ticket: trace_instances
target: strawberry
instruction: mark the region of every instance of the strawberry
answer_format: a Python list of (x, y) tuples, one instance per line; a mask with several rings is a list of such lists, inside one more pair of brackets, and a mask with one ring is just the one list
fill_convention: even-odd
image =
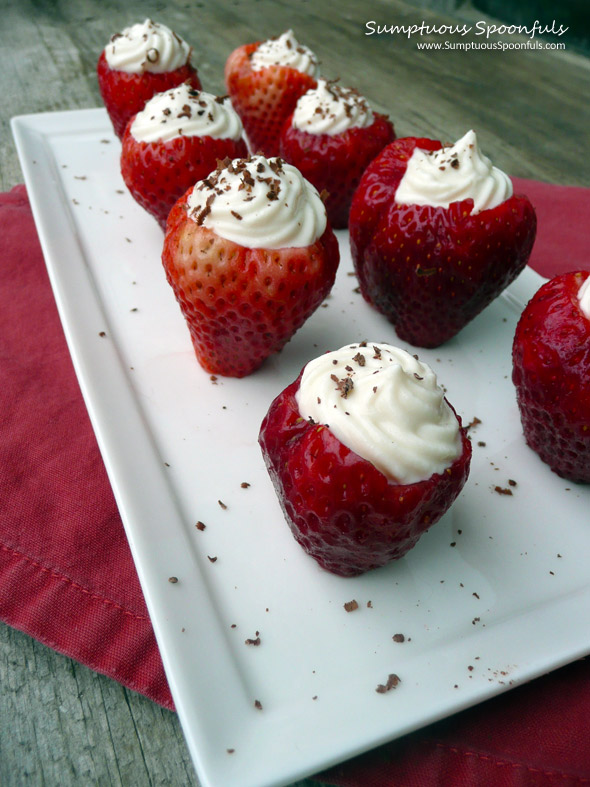
[(528, 261), (536, 233), (536, 217), (534, 209), (526, 197), (512, 195), (495, 207), (475, 212), (473, 199), (460, 199), (446, 207), (412, 204), (396, 204), (394, 197), (415, 147), (430, 151), (442, 150), (441, 142), (426, 139), (404, 138), (395, 141), (386, 147), (368, 167), (353, 198), (349, 222), (352, 255), (363, 297), (394, 324), (398, 337), (417, 346), (435, 347), (450, 339), (475, 317), (516, 278)]
[[(175, 205), (169, 214), (162, 258), (167, 278), (173, 289), (189, 328), (196, 355), (202, 367), (211, 373), (239, 377), (250, 374), (272, 353), (278, 352), (327, 296), (333, 284), (339, 260), (338, 244), (330, 225), (325, 222), (321, 235), (308, 245), (279, 248), (249, 247), (219, 234), (204, 223), (215, 197), (222, 200), (224, 175), (229, 171), (243, 178), (240, 193), (249, 199), (251, 172), (256, 164), (265, 172), (263, 193), (274, 188), (260, 157), (221, 163), (216, 172), (189, 190)], [(213, 187), (202, 211), (191, 210), (191, 196), (201, 187)], [(246, 218), (232, 210), (235, 225), (246, 225)], [(271, 160), (268, 164), (281, 174), (281, 161)], [(270, 196), (278, 206), (280, 194), (278, 190)]]
[[(373, 120), (369, 125), (356, 125), (335, 133), (318, 133), (302, 129), (294, 120), (295, 112), (287, 119), (280, 136), (280, 156), (299, 169), (306, 178), (321, 192), (328, 192), (325, 202), (329, 220), (334, 229), (347, 228), (351, 201), (364, 170), (383, 148), (395, 139), (394, 127), (386, 116), (371, 113)], [(354, 91), (344, 89), (337, 85), (320, 80), (323, 87), (321, 94), (314, 90), (314, 99), (309, 102), (316, 109), (311, 111), (311, 120), (320, 116), (319, 126), (329, 126), (332, 118), (340, 120), (332, 110), (332, 106), (342, 107), (342, 112), (351, 118), (358, 106), (365, 114), (370, 111), (366, 101)], [(298, 103), (297, 108), (309, 95), (309, 91)], [(321, 103), (326, 96), (332, 103)]]
[(279, 138), (281, 130), (287, 118), (293, 111), (300, 96), (316, 85), (315, 78), (290, 66), (273, 64), (257, 70), (252, 70), (251, 59), (261, 43), (257, 42), (240, 46), (229, 55), (225, 67), (225, 84), (233, 104), (242, 121), (251, 152), (261, 152), (267, 157), (279, 155)]
[(555, 473), (572, 481), (590, 483), (590, 318), (582, 310), (579, 296), (580, 288), (590, 276), (589, 271), (577, 271), (557, 276), (541, 286), (524, 309), (516, 328), (513, 345), (513, 381), (516, 388), (517, 400), (526, 442)]
[[(230, 107), (225, 106), (224, 99), (215, 97), (184, 84), (162, 94), (158, 94), (147, 103), (142, 114), (150, 114), (154, 106), (155, 121), (164, 131), (166, 120), (182, 125), (169, 139), (156, 139), (152, 141), (138, 141), (134, 134), (135, 115), (127, 125), (122, 141), (121, 172), (124, 181), (135, 200), (158, 221), (164, 231), (168, 213), (177, 200), (197, 181), (204, 179), (215, 169), (218, 160), (243, 157), (248, 154), (244, 138), (215, 138), (207, 134), (208, 122), (197, 117), (199, 113), (219, 125), (218, 115), (233, 116), (235, 128), (241, 129), (240, 121)], [(203, 134), (189, 133), (189, 123), (197, 123), (196, 131), (202, 130)], [(156, 111), (156, 103), (158, 107), (165, 105), (166, 118), (160, 110)], [(171, 112), (168, 105), (180, 105), (180, 109)]]
[(425, 480), (409, 483), (397, 483), (341, 442), (327, 425), (303, 418), (296, 399), (303, 374), (303, 370), (297, 379), (281, 392), (271, 404), (260, 428), (259, 442), (268, 471), (286, 519), (297, 542), (323, 569), (341, 576), (355, 576), (401, 557), (413, 547), (424, 532), (440, 519), (457, 497), (468, 477), (471, 457), (471, 446), (464, 429), (460, 427), (460, 455), (441, 473), (435, 473)]
[(124, 71), (111, 69), (107, 62), (104, 49), (99, 58), (97, 66), (97, 75), (99, 88), (101, 96), (117, 137), (121, 140), (128, 122), (137, 112), (142, 110), (146, 102), (156, 94), (188, 81), (193, 88), (200, 89), (201, 83), (196, 70), (189, 62), (173, 71), (161, 73), (154, 73), (145, 71), (141, 73), (128, 73)]

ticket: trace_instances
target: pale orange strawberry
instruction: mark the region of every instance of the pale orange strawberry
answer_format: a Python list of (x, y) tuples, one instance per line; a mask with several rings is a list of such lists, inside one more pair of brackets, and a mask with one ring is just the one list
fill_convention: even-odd
[(255, 153), (262, 152), (266, 157), (279, 155), (279, 138), (281, 130), (287, 118), (293, 111), (300, 96), (317, 84), (315, 79), (289, 66), (281, 65), (273, 65), (257, 70), (252, 69), (250, 60), (260, 42), (240, 46), (232, 52), (226, 62), (225, 69), (226, 88), (234, 107), (241, 118), (251, 151)]
[(332, 287), (339, 261), (338, 243), (329, 223), (320, 238), (309, 246), (277, 249), (247, 248), (222, 237), (190, 216), (187, 207), (192, 188), (175, 205), (169, 215), (162, 259), (168, 281), (172, 287), (188, 326), (197, 358), (203, 368), (214, 374), (237, 377), (246, 376), (259, 367), (269, 355), (279, 351), (323, 301)]

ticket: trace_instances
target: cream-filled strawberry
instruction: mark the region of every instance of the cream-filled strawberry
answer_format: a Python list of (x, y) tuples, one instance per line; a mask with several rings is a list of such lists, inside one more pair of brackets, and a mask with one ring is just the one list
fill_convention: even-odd
[(481, 153), (475, 133), (471, 130), (453, 146), (444, 146), (436, 140), (411, 138), (398, 139), (386, 147), (368, 167), (353, 198), (349, 221), (352, 254), (363, 297), (392, 322), (399, 337), (417, 346), (436, 347), (454, 336), (508, 286), (524, 268), (530, 256), (536, 233), (536, 214), (527, 196), (513, 194), (511, 179)]
[(221, 163), (208, 177), (194, 185), (175, 205), (169, 215), (162, 258), (167, 277), (174, 291), (188, 326), (197, 358), (206, 371), (222, 375), (240, 377), (252, 373), (270, 355), (280, 350), (322, 302), (332, 287), (339, 261), (338, 244), (327, 219), (325, 208), (318, 192), (297, 169), (277, 158), (268, 159), (260, 155)]
[(575, 482), (590, 483), (590, 273), (586, 271), (573, 271), (553, 278), (540, 288), (526, 306), (516, 328), (513, 345), (513, 380), (525, 439), (527, 443), (556, 474)]
[(459, 417), (448, 403), (432, 369), (402, 349), (387, 344), (363, 342), (349, 345), (308, 362), (297, 379), (274, 400), (261, 426), (259, 440), (266, 465), (287, 520), (297, 541), (323, 568), (343, 576), (357, 575), (401, 557), (415, 545), (422, 533), (439, 520), (457, 498), (468, 476), (472, 449)]
[(191, 48), (184, 40), (164, 24), (147, 19), (142, 23), (134, 24), (114, 34), (100, 55), (97, 66), (98, 85), (101, 95), (117, 136), (121, 139), (130, 118), (143, 109), (144, 105), (152, 96), (187, 81), (196, 89), (200, 89), (201, 85), (196, 69), (191, 63)]
[(244, 157), (247, 153), (241, 122), (228, 97), (217, 97), (204, 91), (195, 90), (187, 82), (153, 97), (129, 122), (122, 140), (121, 173), (130, 193), (143, 208), (153, 215), (164, 229), (169, 212), (177, 200), (196, 182), (207, 177), (220, 160)]
[(254, 153), (261, 153), (267, 156), (279, 156), (279, 137), (283, 124), (294, 109), (299, 97), (309, 89), (315, 87), (319, 72), (318, 60), (312, 51), (298, 42), (292, 31), (288, 30), (278, 37), (261, 42), (243, 45), (234, 50), (228, 58), (225, 67), (226, 88), (243, 123), (250, 149)]
[(470, 212), (472, 216), (484, 210), (490, 210), (501, 204), (511, 197), (513, 193), (512, 182), (506, 173), (494, 166), (489, 158), (482, 154), (474, 131), (470, 130), (452, 146), (444, 146), (437, 150), (423, 150), (417, 145), (408, 161), (404, 172), (395, 192), (395, 203), (402, 205), (422, 205), (447, 208), (453, 203), (469, 199), (474, 202)]
[(368, 165), (384, 147), (395, 139), (394, 127), (386, 116), (374, 112), (365, 98), (353, 89), (341, 87), (338, 83), (319, 79), (316, 87), (308, 91), (298, 100), (294, 112), (286, 122), (280, 135), (280, 156), (299, 168), (306, 178), (315, 185), (318, 190), (327, 194), (325, 199), (328, 216), (334, 229), (347, 227), (351, 200), (361, 176)]

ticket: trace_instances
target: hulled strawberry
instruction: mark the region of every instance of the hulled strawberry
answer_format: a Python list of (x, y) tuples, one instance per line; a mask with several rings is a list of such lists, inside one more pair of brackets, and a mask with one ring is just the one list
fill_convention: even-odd
[(319, 70), (316, 56), (306, 47), (300, 45), (290, 30), (277, 38), (240, 46), (231, 53), (225, 64), (225, 84), (233, 104), (242, 120), (250, 149), (254, 153), (262, 152), (265, 156), (275, 157), (279, 155), (279, 135), (286, 120), (293, 111), (300, 96), (315, 85)]
[(339, 260), (338, 245), (317, 190), (306, 181), (296, 169), (278, 159), (255, 156), (221, 163), (216, 171), (190, 189), (175, 205), (169, 215), (162, 258), (168, 280), (174, 291), (188, 325), (196, 355), (203, 368), (212, 373), (237, 377), (248, 375), (261, 365), (268, 356), (280, 350), (327, 296), (333, 284)]
[(577, 271), (560, 275), (547, 282), (539, 289), (525, 308), (517, 325), (513, 345), (513, 381), (516, 388), (517, 400), (526, 442), (555, 473), (572, 481), (590, 483), (590, 272)]
[(189, 45), (166, 26), (147, 19), (142, 23), (135, 24), (112, 36), (110, 41), (100, 54), (97, 65), (98, 84), (102, 99), (117, 136), (122, 139), (127, 123), (136, 113), (142, 110), (146, 102), (155, 95), (187, 81), (193, 88), (200, 89), (201, 85), (196, 68), (190, 63), (191, 51)]
[(309, 90), (298, 100), (294, 112), (286, 122), (280, 136), (280, 156), (299, 169), (306, 178), (321, 192), (327, 192), (325, 200), (328, 217), (334, 229), (347, 227), (351, 200), (365, 169), (383, 148), (395, 139), (394, 127), (386, 116), (374, 113), (365, 98), (353, 89), (344, 88), (336, 83), (320, 79), (316, 88)]
[(128, 124), (122, 140), (121, 171), (124, 181), (135, 200), (158, 221), (164, 230), (169, 211), (178, 199), (196, 182), (205, 178), (216, 168), (218, 160), (241, 158), (247, 156), (247, 148), (242, 136), (242, 124), (227, 98), (215, 96), (195, 89), (185, 83), (149, 99), (145, 106)]
[(527, 196), (514, 196), (510, 179), (480, 153), (474, 132), (470, 131), (453, 146), (443, 147), (439, 141), (412, 138), (398, 139), (385, 148), (368, 167), (353, 198), (349, 222), (352, 255), (364, 298), (392, 322), (399, 337), (417, 346), (436, 347), (454, 336), (508, 286), (524, 268), (530, 256), (536, 233), (536, 214)]
[(468, 476), (472, 447), (453, 408), (448, 404), (432, 370), (414, 356), (391, 345), (363, 343), (344, 347), (315, 359), (305, 366), (298, 378), (273, 401), (261, 425), (259, 440), (265, 462), (286, 518), (296, 540), (321, 567), (340, 576), (354, 576), (402, 557), (416, 544), (421, 535), (445, 513), (458, 496)]

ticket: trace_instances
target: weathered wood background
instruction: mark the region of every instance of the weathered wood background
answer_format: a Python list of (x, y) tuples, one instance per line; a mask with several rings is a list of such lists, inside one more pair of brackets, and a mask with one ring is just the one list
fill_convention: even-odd
[[(223, 68), (226, 57), (238, 45), (278, 34), (289, 27), (320, 56), (324, 76), (335, 77), (365, 94), (377, 110), (390, 114), (399, 136), (414, 134), (454, 141), (471, 127), (477, 130), (484, 152), (509, 174), (571, 185), (590, 185), (589, 130), (590, 60), (568, 45), (565, 51), (531, 50), (490, 51), (450, 49), (437, 52), (416, 50), (416, 40), (476, 41), (458, 36), (405, 37), (401, 35), (366, 35), (365, 22), (373, 20), (381, 25), (473, 23), (487, 17), (468, 3), (451, 1), (404, 3), (394, 0), (204, 0), (200, 2), (137, 0), (0, 0), (0, 140), (0, 188), (5, 191), (23, 180), (9, 128), (11, 115), (99, 106), (100, 99), (95, 77), (95, 60), (113, 32), (149, 16), (173, 28), (194, 46), (194, 59), (206, 90), (223, 94)], [(7, 627), (0, 624), (0, 785), (191, 785), (198, 784), (175, 715)], [(526, 41), (526, 37), (506, 36), (505, 42)], [(559, 6), (553, 12), (559, 22)]]

